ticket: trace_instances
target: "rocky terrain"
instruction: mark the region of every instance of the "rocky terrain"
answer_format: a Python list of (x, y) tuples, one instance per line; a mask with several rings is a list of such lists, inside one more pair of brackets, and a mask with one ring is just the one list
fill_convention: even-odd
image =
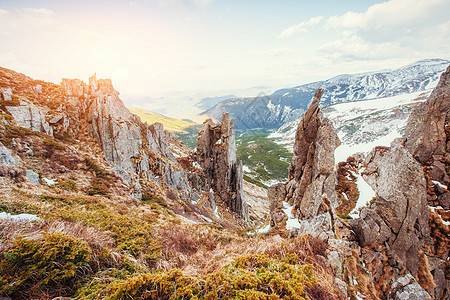
[(236, 98), (223, 101), (202, 114), (217, 119), (226, 111), (235, 119), (235, 128), (244, 130), (260, 128), (269, 129), (278, 128), (287, 122), (294, 121), (305, 113), (315, 92), (319, 88), (324, 89), (324, 95), (321, 101), (321, 107), (344, 102), (389, 97), (423, 91), (434, 87), (440, 76), (450, 62), (446, 60), (436, 59), (430, 59), (417, 62), (398, 69), (348, 75), (340, 75), (327, 80), (306, 84), (291, 88), (279, 90), (270, 95), (262, 95), (250, 98)]
[[(447, 127), (450, 98), (449, 89), (450, 67), (442, 75), (438, 84), (426, 101), (415, 109), (409, 118), (404, 137), (394, 140), (389, 147), (377, 146), (367, 155), (359, 154), (351, 156), (335, 168), (334, 153), (340, 142), (330, 121), (324, 117), (318, 105), (323, 92), (319, 89), (297, 129), (294, 148), (294, 156), (290, 165), (288, 181), (270, 187), (268, 193), (271, 203), (271, 230), (290, 229), (290, 237), (304, 232), (327, 240), (329, 245), (326, 255), (327, 263), (333, 270), (336, 277), (336, 286), (342, 286), (342, 293), (356, 292), (356, 298), (385, 299), (448, 299), (450, 279), (448, 273), (449, 242), (448, 237), (450, 227), (448, 209), (448, 146)], [(368, 189), (362, 189), (363, 180)]]
[(287, 182), (274, 184), (267, 191), (243, 180), (243, 167), (236, 157), (234, 122), (229, 114), (223, 114), (219, 123), (207, 119), (200, 128), (195, 149), (191, 151), (158, 123), (149, 125), (128, 111), (110, 81), (91, 77), (88, 85), (77, 79), (63, 79), (60, 85), (37, 80), (0, 67), (0, 296), (9, 299), (50, 299), (65, 297), (76, 299), (435, 299), (447, 299), (449, 295), (449, 169), (450, 153), (448, 125), (450, 66), (427, 100), (416, 107), (409, 117), (404, 135), (387, 146), (376, 146), (368, 153), (351, 154), (336, 165), (335, 153), (342, 142), (320, 105), (327, 90), (318, 89), (296, 130), (292, 161), (289, 165)]

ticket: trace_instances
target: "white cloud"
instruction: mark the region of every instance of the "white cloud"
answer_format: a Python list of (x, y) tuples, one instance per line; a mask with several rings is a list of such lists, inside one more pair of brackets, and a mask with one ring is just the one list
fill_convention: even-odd
[(447, 58), (450, 51), (450, 36), (448, 32), (449, 23), (448, 18), (448, 11), (450, 11), (450, 1), (443, 0), (414, 1), (410, 0), (392, 0), (378, 4), (372, 5), (364, 12), (359, 13), (351, 11), (339, 16), (331, 16), (326, 22), (326, 28), (337, 31), (340, 36), (337, 40), (329, 42), (320, 48), (320, 52), (335, 58), (364, 60), (363, 59), (371, 60), (386, 59), (396, 57), (415, 59), (429, 57), (436, 57)]
[(319, 48), (319, 52), (323, 53), (330, 59), (347, 61), (376, 60), (381, 60), (399, 57), (416, 57), (421, 55), (416, 51), (403, 46), (395, 42), (371, 43), (366, 41), (358, 35), (351, 35), (347, 32), (344, 32), (342, 38), (325, 44)]
[(315, 25), (320, 23), (324, 18), (323, 16), (316, 16), (318, 17), (313, 17), (311, 18), (307, 21), (291, 26), (286, 29), (282, 31), (278, 37), (281, 38), (286, 38), (293, 35), (293, 34), (301, 32), (307, 32), (307, 28)]
[(423, 1), (401, 0), (391, 0), (386, 2), (380, 3), (369, 7), (366, 12), (360, 13), (350, 11), (340, 16), (332, 16), (327, 21), (328, 26), (336, 28), (357, 28), (361, 29), (380, 28), (385, 28), (391, 26), (402, 26), (431, 21), (438, 19), (448, 19), (448, 11), (450, 11), (450, 2), (447, 0), (431, 0)]
[(0, 10), (0, 15), (5, 15), (9, 13), (9, 11), (1, 9)]

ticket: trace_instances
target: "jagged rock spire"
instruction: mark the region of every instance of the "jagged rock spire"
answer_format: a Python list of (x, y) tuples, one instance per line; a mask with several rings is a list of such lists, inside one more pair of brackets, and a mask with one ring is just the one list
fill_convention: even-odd
[(236, 213), (242, 218), (246, 218), (248, 213), (247, 206), (242, 195), (242, 184), (243, 178), (242, 163), (236, 161), (236, 151), (235, 136), (233, 122), (228, 113), (223, 113), (221, 124), (216, 124), (210, 118), (202, 124), (197, 141), (196, 154), (196, 159), (206, 174), (209, 185), (216, 192), (232, 211)]

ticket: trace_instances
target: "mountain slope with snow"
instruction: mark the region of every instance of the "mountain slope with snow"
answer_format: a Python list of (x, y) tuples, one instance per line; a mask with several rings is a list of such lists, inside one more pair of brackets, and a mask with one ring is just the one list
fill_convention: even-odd
[(322, 108), (336, 103), (388, 97), (424, 91), (432, 88), (436, 85), (440, 75), (450, 63), (450, 61), (441, 59), (429, 59), (416, 62), (398, 69), (348, 75), (340, 75), (327, 80), (298, 86), (293, 88), (279, 90), (270, 95), (264, 95), (248, 98), (236, 98), (223, 101), (201, 115), (218, 119), (225, 112), (229, 112), (235, 120), (235, 127), (242, 130), (255, 128), (272, 129), (278, 128), (287, 122), (295, 120), (304, 114), (316, 90), (321, 87), (325, 91), (321, 103)]
[[(413, 108), (428, 97), (431, 92), (431, 88), (423, 91), (376, 99), (334, 104), (323, 108), (323, 114), (331, 120), (341, 141), (341, 146), (337, 148), (335, 154), (336, 162), (345, 161), (349, 155), (359, 152), (367, 152), (376, 146), (389, 146), (392, 140), (403, 135), (406, 125), (408, 117)], [(276, 131), (268, 136), (278, 143), (284, 145), (292, 151), (297, 127), (301, 119), (301, 117), (296, 120), (286, 123)]]

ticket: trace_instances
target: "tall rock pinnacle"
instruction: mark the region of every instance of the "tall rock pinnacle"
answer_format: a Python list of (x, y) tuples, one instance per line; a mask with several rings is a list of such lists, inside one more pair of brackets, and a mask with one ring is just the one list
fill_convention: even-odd
[(236, 153), (235, 136), (233, 122), (228, 113), (223, 113), (221, 124), (216, 124), (210, 119), (204, 122), (199, 133), (196, 150), (196, 159), (206, 174), (209, 186), (216, 192), (232, 211), (245, 219), (248, 213), (247, 206), (242, 196), (242, 184), (243, 178), (242, 163), (236, 161)]

